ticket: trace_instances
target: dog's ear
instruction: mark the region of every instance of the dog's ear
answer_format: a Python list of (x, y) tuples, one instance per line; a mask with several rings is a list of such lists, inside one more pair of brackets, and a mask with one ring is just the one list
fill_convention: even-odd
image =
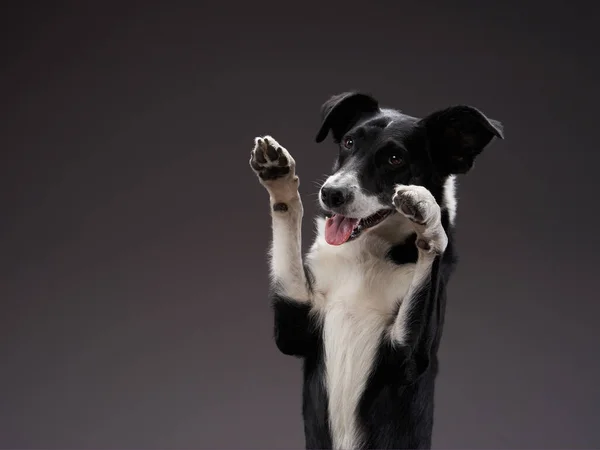
[(322, 105), (321, 110), (322, 120), (321, 127), (316, 137), (316, 142), (318, 143), (323, 141), (331, 131), (335, 142), (339, 142), (345, 132), (349, 130), (356, 121), (363, 115), (367, 113), (373, 113), (379, 110), (378, 102), (371, 96), (367, 94), (355, 92), (346, 92), (332, 96)]
[(471, 169), (477, 156), (481, 153), (494, 137), (504, 139), (503, 125), (499, 122), (488, 118), (478, 109), (468, 106), (461, 105), (447, 108), (433, 113), (421, 120), (426, 132), (432, 160), (442, 175), (463, 174)]

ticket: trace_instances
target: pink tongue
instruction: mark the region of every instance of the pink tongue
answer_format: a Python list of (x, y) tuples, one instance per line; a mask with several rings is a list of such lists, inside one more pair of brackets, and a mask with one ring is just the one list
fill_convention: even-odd
[(348, 241), (355, 227), (359, 221), (359, 219), (348, 218), (340, 215), (334, 215), (333, 217), (326, 220), (325, 231), (325, 238), (327, 243), (331, 245), (340, 245)]

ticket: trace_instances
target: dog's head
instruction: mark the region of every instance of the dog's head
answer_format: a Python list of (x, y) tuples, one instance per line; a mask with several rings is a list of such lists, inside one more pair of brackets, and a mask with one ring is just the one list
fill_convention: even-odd
[(395, 212), (391, 202), (395, 185), (419, 185), (427, 187), (439, 199), (447, 177), (468, 172), (473, 166), (475, 159), (494, 137), (503, 138), (502, 124), (487, 118), (481, 111), (469, 106), (454, 106), (434, 112), (421, 119), (406, 115), (397, 110), (380, 107), (378, 101), (368, 94), (348, 92), (331, 97), (322, 107), (322, 124), (316, 138), (316, 142), (323, 142), (330, 132), (339, 149), (332, 173), (320, 188), (319, 199), (321, 207), (329, 213), (327, 241), (338, 245), (356, 237), (364, 230), (378, 225)]

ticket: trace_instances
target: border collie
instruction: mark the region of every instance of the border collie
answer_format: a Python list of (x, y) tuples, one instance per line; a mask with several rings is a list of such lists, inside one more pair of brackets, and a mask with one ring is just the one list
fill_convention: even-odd
[(503, 139), (502, 125), (471, 106), (452, 106), (419, 119), (380, 105), (370, 94), (347, 92), (332, 97), (322, 105), (322, 123), (315, 140), (322, 143), (330, 133), (338, 149), (333, 171), (319, 190), (320, 213), (316, 220), (317, 235), (309, 251), (303, 258), (301, 246), (301, 224), (303, 212), (294, 157), (271, 136), (257, 137), (249, 163), (270, 196), (273, 238), (270, 259), (275, 342), (281, 353), (302, 358), (304, 375), (302, 407), (306, 449), (401, 449), (431, 448), (434, 407), (434, 385), (438, 370), (437, 356), (444, 320), (447, 284), (456, 263), (453, 235), (456, 213), (455, 176), (470, 171), (475, 159), (495, 137)]

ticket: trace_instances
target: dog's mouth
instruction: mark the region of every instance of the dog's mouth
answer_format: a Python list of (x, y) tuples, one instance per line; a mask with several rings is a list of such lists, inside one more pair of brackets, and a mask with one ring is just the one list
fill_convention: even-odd
[(328, 244), (333, 245), (341, 245), (351, 240), (355, 239), (364, 231), (377, 225), (394, 212), (390, 209), (383, 209), (368, 217), (361, 219), (351, 218), (336, 214), (327, 217), (325, 227), (325, 238)]

